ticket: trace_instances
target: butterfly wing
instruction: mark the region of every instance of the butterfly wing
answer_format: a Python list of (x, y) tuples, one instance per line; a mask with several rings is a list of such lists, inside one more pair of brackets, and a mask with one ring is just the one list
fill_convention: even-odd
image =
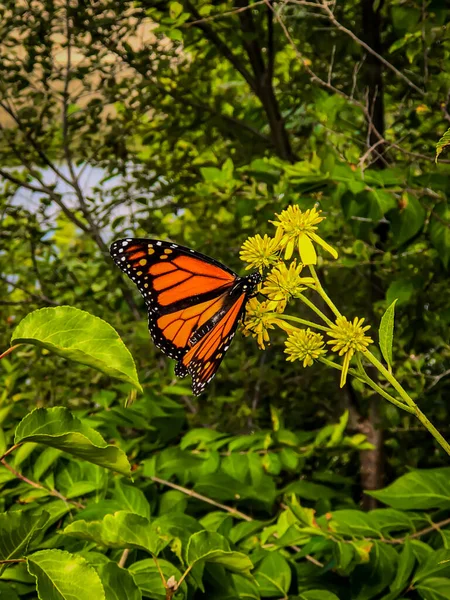
[(180, 376), (190, 373), (192, 377), (192, 387), (195, 395), (200, 395), (216, 373), (231, 342), (244, 309), (249, 295), (237, 286), (228, 297), (225, 305), (213, 326), (187, 352), (177, 365)]
[[(149, 320), (149, 329), (156, 345), (169, 356), (180, 361), (193, 345), (192, 337), (206, 334), (214, 325), (218, 315), (222, 315), (229, 304), (229, 293), (237, 279), (237, 275), (219, 262), (202, 254), (176, 244), (151, 239), (129, 238), (114, 242), (110, 248), (111, 255), (117, 265), (135, 282), (147, 305)], [(177, 369), (177, 375), (182, 376), (187, 373), (186, 368), (181, 365)]]

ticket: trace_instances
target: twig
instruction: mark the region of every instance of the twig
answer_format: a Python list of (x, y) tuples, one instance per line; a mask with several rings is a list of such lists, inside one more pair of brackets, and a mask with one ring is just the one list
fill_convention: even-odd
[(333, 25), (339, 30), (346, 34), (358, 44), (379, 60), (383, 64), (417, 92), (423, 96), (425, 96), (426, 92), (417, 86), (407, 77), (393, 65), (369, 46), (369, 45), (362, 40), (351, 31), (344, 26), (335, 18), (334, 14), (330, 8), (329, 3), (323, 0), (320, 0), (320, 4), (318, 5), (326, 14)]
[(21, 345), (19, 344), (15, 344), (17, 345), (12, 346), (0, 355), (0, 360), (8, 355), (18, 347)]
[(181, 492), (189, 496), (197, 499), (203, 502), (210, 504), (235, 516), (249, 522), (254, 521), (251, 517), (243, 513), (232, 507), (219, 503), (212, 499), (202, 495), (194, 491), (171, 482), (160, 478), (155, 476), (151, 476), (150, 479), (155, 482), (166, 486)]
[(0, 564), (5, 564), (18, 563), (22, 563), (22, 562), (26, 563), (28, 561), (25, 559), (3, 559), (5, 560), (0, 560)]
[(56, 490), (48, 488), (34, 481), (29, 479), (22, 474), (16, 470), (3, 459), (0, 461), (6, 469), (10, 471), (14, 476), (23, 481), (34, 488), (43, 490), (47, 492), (51, 495), (60, 499), (67, 503), (71, 504), (80, 509), (85, 508), (85, 505), (75, 501), (67, 498)]
[(126, 548), (127, 549), (124, 549), (118, 564), (119, 567), (124, 568), (128, 557), (130, 552), (130, 549)]
[(200, 24), (231, 16), (239, 13), (244, 11), (252, 9), (257, 6), (265, 3), (265, 0), (258, 0), (250, 5), (242, 7), (237, 8), (232, 10), (199, 19), (193, 21), (189, 21), (183, 24), (183, 27), (187, 27)]
[(432, 382), (431, 383), (428, 387), (427, 390), (429, 390), (435, 386), (441, 379), (449, 375), (450, 375), (450, 368), (442, 373), (434, 377)]
[(0, 462), (4, 460), (7, 456), (18, 448), (23, 444), (21, 443), (17, 443), (19, 444), (15, 444), (8, 449), (0, 458)]

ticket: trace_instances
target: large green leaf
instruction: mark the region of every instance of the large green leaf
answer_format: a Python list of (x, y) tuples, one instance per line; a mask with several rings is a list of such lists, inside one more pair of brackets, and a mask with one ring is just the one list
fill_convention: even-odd
[(260, 592), (263, 597), (285, 597), (289, 589), (291, 582), (291, 570), (288, 563), (285, 558), (278, 553), (272, 552), (263, 559), (255, 573), (255, 577), (259, 587)]
[(406, 540), (400, 555), (395, 578), (390, 587), (391, 591), (401, 593), (408, 585), (416, 561), (412, 546), (409, 540)]
[(104, 589), (106, 600), (141, 600), (142, 595), (140, 590), (129, 571), (120, 567), (114, 562), (110, 561), (105, 564), (97, 566), (96, 570), (100, 576), (102, 584)]
[(416, 588), (420, 595), (425, 600), (448, 600), (450, 596), (449, 597), (450, 583), (450, 579), (441, 577), (435, 577), (426, 579), (419, 584), (418, 584)]
[(151, 522), (145, 517), (125, 511), (118, 511), (113, 514), (106, 514), (101, 521), (91, 521), (77, 520), (70, 524), (63, 530), (63, 534), (91, 541), (110, 548), (138, 548), (156, 555), (168, 544), (173, 540), (177, 540), (177, 544), (181, 547), (187, 545), (190, 536), (201, 528), (198, 522), (190, 516), (176, 513), (160, 517)]
[(83, 520), (78, 520), (70, 524), (63, 530), (63, 534), (82, 539), (92, 541), (100, 545), (112, 548), (136, 548), (144, 550), (156, 556), (159, 552), (170, 540), (161, 540), (156, 530), (151, 525), (148, 519), (139, 515), (124, 511), (119, 511), (111, 515), (107, 515), (100, 521), (93, 521), (87, 522)]
[(45, 526), (49, 518), (49, 513), (44, 510), (40, 515), (34, 515), (21, 511), (13, 511), (0, 514), (0, 560), (9, 560), (20, 557), (26, 556), (30, 543), (33, 539)]
[(392, 349), (393, 337), (394, 321), (396, 298), (390, 305), (385, 312), (381, 320), (379, 330), (379, 343), (382, 354), (390, 370), (392, 367)]
[(32, 312), (21, 321), (13, 333), (11, 344), (19, 344), (23, 343), (37, 345), (65, 358), (94, 368), (110, 376), (130, 383), (142, 392), (133, 358), (116, 331), (105, 321), (86, 312), (69, 306), (42, 308)]
[(39, 551), (28, 557), (28, 571), (35, 577), (39, 600), (94, 600), (106, 600), (104, 589), (99, 576), (93, 567), (88, 564), (84, 558), (65, 551), (53, 549)]
[(418, 582), (431, 577), (446, 577), (450, 578), (450, 550), (448, 549), (442, 548), (432, 553), (429, 554), (425, 562), (420, 565), (415, 574), (414, 578), (414, 582)]
[(352, 600), (368, 600), (374, 598), (383, 590), (392, 583), (396, 573), (396, 566), (398, 561), (398, 557), (397, 553), (392, 546), (384, 543), (374, 542), (370, 551), (369, 558), (369, 562), (359, 565), (355, 570), (352, 577)]
[(199, 562), (220, 564), (228, 570), (237, 573), (249, 576), (250, 572), (253, 567), (253, 563), (247, 555), (239, 552), (231, 551), (227, 540), (221, 535), (215, 532), (207, 531), (201, 531), (192, 535), (189, 540), (187, 548), (187, 561), (189, 565), (194, 565)]
[(405, 193), (402, 198), (404, 205), (403, 209), (389, 212), (393, 237), (393, 243), (395, 247), (399, 247), (409, 240), (414, 237), (423, 226), (425, 220), (426, 212), (418, 199), (414, 195)]
[(450, 508), (450, 467), (445, 467), (436, 469), (412, 471), (401, 477), (382, 490), (372, 491), (365, 492), (384, 503), (398, 509), (412, 510), (436, 508)]
[(150, 518), (150, 505), (144, 494), (140, 489), (133, 485), (127, 484), (119, 480), (115, 480), (115, 487), (113, 495), (113, 499), (117, 501), (121, 505), (121, 509), (129, 511), (139, 515), (148, 519)]
[(40, 443), (61, 450), (79, 458), (106, 468), (117, 471), (126, 475), (130, 475), (130, 465), (124, 452), (116, 446), (108, 445), (99, 433), (85, 425), (78, 419), (72, 415), (68, 409), (61, 407), (55, 407), (50, 409), (40, 408), (36, 409), (27, 415), (17, 426), (15, 437), (16, 444), (30, 441)]

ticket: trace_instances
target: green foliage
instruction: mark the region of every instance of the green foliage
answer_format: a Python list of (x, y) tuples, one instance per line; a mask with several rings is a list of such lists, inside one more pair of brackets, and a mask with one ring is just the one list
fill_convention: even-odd
[[(333, 8), (334, 23), (324, 8), (288, 2), (250, 3), (251, 10), (236, 10), (247, 3), (193, 1), (56, 3), (51, 0), (27, 3), (5, 0), (0, 8), (2, 60), (0, 64), (0, 353), (8, 349), (12, 335), (22, 344), (0, 362), (0, 562), (0, 594), (5, 600), (71, 598), (168, 600), (164, 581), (181, 583), (173, 599), (289, 598), (293, 600), (439, 600), (449, 597), (449, 520), (448, 458), (416, 423), (415, 417), (387, 404), (357, 379), (340, 391), (335, 373), (320, 364), (300, 371), (285, 360), (282, 336), (275, 332), (265, 353), (238, 334), (206, 396), (191, 398), (189, 383), (175, 379), (172, 364), (149, 343), (145, 307), (109, 260), (108, 243), (123, 236), (168, 238), (213, 256), (243, 274), (238, 248), (249, 235), (275, 233), (268, 220), (292, 203), (309, 210), (317, 203), (327, 217), (320, 235), (340, 253), (337, 262), (319, 253), (318, 272), (330, 297), (339, 299), (342, 314), (365, 316), (374, 333), (383, 315), (382, 353), (397, 380), (443, 434), (448, 434), (450, 300), (447, 287), (450, 258), (449, 166), (446, 154), (450, 47), (447, 8), (442, 1), (338, 2)], [(233, 558), (247, 576), (220, 563), (199, 560), (188, 573), (188, 548), (194, 536), (210, 543), (206, 555)], [(58, 326), (66, 326), (73, 310), (81, 336), (52, 336), (55, 315), (61, 314)], [(391, 343), (391, 306), (396, 299), (395, 334)], [(373, 47), (387, 62), (380, 63), (359, 41)], [(311, 320), (311, 311), (299, 304), (300, 317)], [(149, 551), (157, 550), (157, 565)]]

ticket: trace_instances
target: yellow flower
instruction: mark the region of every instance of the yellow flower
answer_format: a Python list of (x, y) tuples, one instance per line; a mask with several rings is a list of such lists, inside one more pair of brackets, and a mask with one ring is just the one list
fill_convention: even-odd
[(286, 347), (285, 352), (288, 356), (287, 361), (293, 361), (298, 360), (303, 361), (303, 367), (311, 366), (321, 355), (326, 354), (326, 350), (324, 347), (323, 335), (313, 332), (312, 333), (309, 328), (306, 330), (296, 330), (290, 334), (285, 343)]
[(301, 260), (304, 265), (313, 265), (317, 263), (317, 256), (313, 241), (320, 245), (331, 254), (334, 258), (338, 257), (337, 251), (333, 248), (315, 233), (317, 226), (325, 217), (320, 217), (320, 212), (313, 208), (302, 212), (297, 205), (293, 205), (276, 215), (280, 221), (271, 221), (277, 228), (275, 239), (280, 249), (284, 249), (286, 260), (290, 259), (294, 251), (295, 245), (297, 245)]
[(372, 339), (364, 334), (371, 326), (362, 327), (365, 318), (358, 319), (356, 316), (352, 323), (345, 316), (341, 316), (336, 319), (336, 323), (331, 326), (328, 334), (332, 339), (326, 343), (333, 345), (332, 352), (338, 352), (339, 357), (344, 355), (343, 367), (341, 375), (340, 387), (345, 386), (350, 361), (356, 351), (365, 352), (369, 344), (373, 343)]
[(268, 329), (274, 329), (274, 325), (278, 323), (279, 319), (273, 314), (277, 307), (277, 303), (269, 301), (260, 302), (255, 298), (251, 298), (247, 304), (246, 309), (246, 314), (243, 331), (244, 335), (251, 335), (257, 339), (257, 342), (261, 349), (265, 349), (265, 343), (270, 342), (268, 331)]
[(271, 300), (276, 301), (281, 303), (280, 310), (285, 308), (287, 301), (306, 289), (306, 286), (315, 284), (313, 277), (301, 277), (300, 275), (303, 268), (303, 264), (297, 264), (294, 259), (288, 268), (285, 263), (280, 263), (273, 268), (265, 280), (261, 293), (266, 296)]
[(262, 238), (258, 233), (257, 235), (246, 240), (242, 246), (240, 254), (240, 257), (242, 261), (249, 263), (246, 267), (246, 269), (257, 268), (261, 273), (263, 268), (267, 268), (279, 259), (276, 253), (277, 247), (277, 243), (275, 239), (271, 238), (266, 234)]

